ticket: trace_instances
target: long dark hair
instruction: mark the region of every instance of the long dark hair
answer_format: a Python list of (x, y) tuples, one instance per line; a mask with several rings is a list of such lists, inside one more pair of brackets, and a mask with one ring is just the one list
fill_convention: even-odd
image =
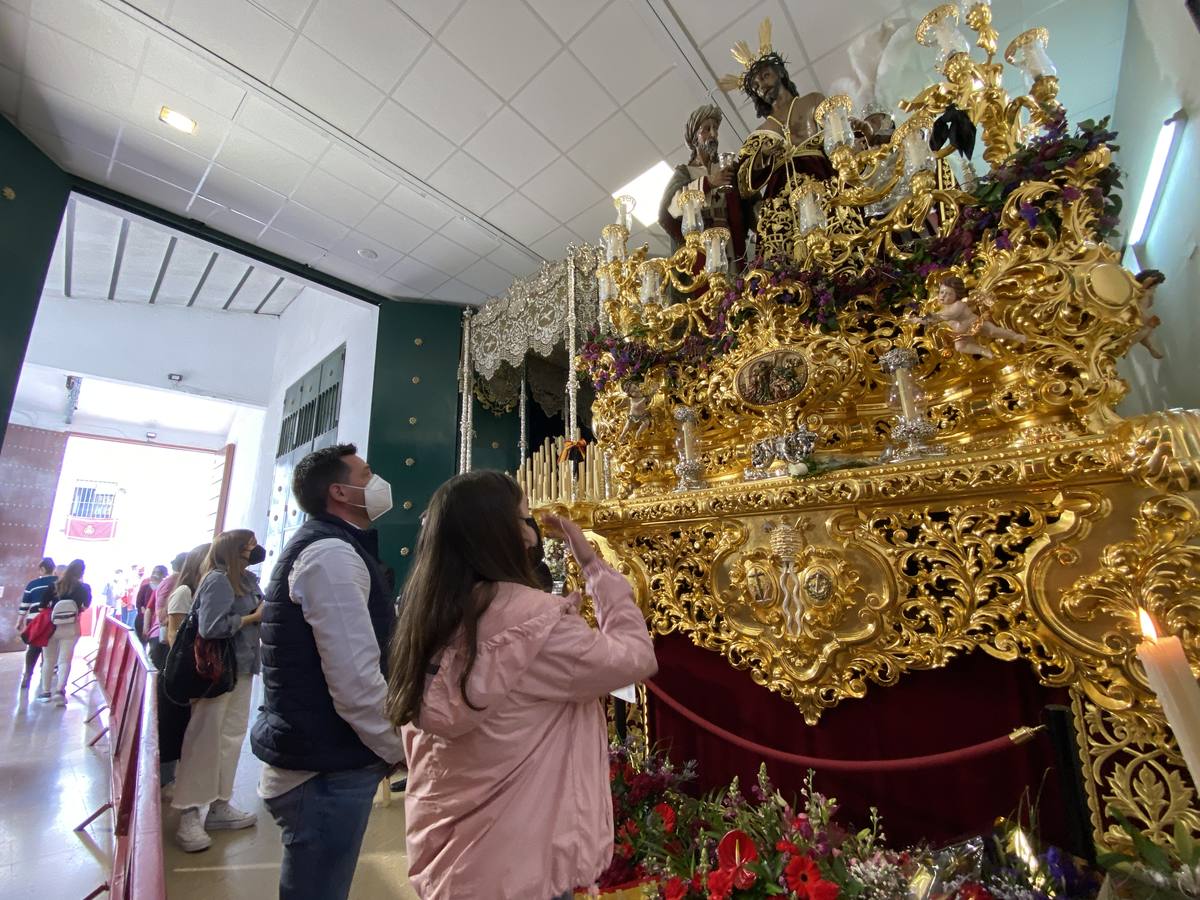
[(58, 598), (63, 599), (68, 598), (81, 582), (85, 569), (85, 562), (80, 559), (75, 559), (68, 564), (65, 571), (55, 584), (55, 592)]
[(458, 475), (441, 485), (431, 499), (417, 545), (415, 557), (403, 591), (403, 610), (391, 642), (387, 713), (394, 724), (412, 723), (419, 715), (427, 672), (434, 658), (462, 631), (467, 649), (467, 662), (458, 684), (464, 699), (474, 710), (465, 688), (477, 657), (478, 620), (494, 599), (497, 582), (513, 582), (536, 588), (519, 512), (523, 494), (515, 480), (500, 472), (483, 470)]
[(197, 546), (187, 553), (175, 585), (176, 588), (186, 585), (194, 596), (200, 582), (207, 572), (207, 558), (212, 545), (208, 542)]
[(767, 68), (776, 70), (781, 86), (789, 91), (793, 97), (798, 97), (799, 93), (787, 70), (785, 62), (776, 54), (772, 54), (756, 62), (744, 77), (745, 92), (754, 103), (756, 115), (760, 118), (765, 118), (772, 112), (772, 105), (759, 95), (753, 88), (753, 78), (760, 71)]

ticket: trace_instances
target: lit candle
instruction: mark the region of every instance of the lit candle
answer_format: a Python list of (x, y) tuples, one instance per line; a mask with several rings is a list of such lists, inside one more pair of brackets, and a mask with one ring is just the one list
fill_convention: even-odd
[(906, 367), (897, 368), (895, 375), (896, 379), (896, 387), (903, 418), (913, 420), (917, 418), (917, 412), (914, 400), (910, 369)]
[(1150, 685), (1161, 705), (1195, 785), (1200, 785), (1200, 686), (1193, 675), (1179, 639), (1172, 635), (1159, 637), (1153, 621), (1144, 609), (1139, 608), (1139, 616), (1144, 640), (1137, 649), (1137, 655), (1142, 662)]

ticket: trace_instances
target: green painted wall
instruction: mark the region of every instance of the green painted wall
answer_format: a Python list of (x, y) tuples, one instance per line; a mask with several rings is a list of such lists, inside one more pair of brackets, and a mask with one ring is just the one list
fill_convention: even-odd
[(435, 488), (457, 471), (458, 396), (457, 379), (459, 361), (461, 309), (457, 307), (405, 302), (385, 302), (379, 306), (377, 348), (368, 455), (372, 469), (388, 480), (393, 486), (394, 510), (378, 521), (383, 561), (395, 570), (399, 588), (412, 555), (402, 556), (402, 547), (414, 549), (419, 517)]
[(494, 469), (514, 474), (517, 465), (519, 441), (519, 416), (516, 410), (498, 416), (482, 408), (476, 399), (473, 414), (474, 429), (472, 463), (473, 469)]
[(71, 179), (45, 156), (8, 121), (0, 116), (0, 185), (5, 195), (0, 197), (0, 272), (4, 273), (0, 293), (0, 425), (6, 427), (45, 277), (70, 189)]

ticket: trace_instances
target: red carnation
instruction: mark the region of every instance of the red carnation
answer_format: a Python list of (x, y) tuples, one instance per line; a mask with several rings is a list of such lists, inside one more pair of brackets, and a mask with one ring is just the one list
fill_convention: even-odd
[(710, 873), (707, 880), (708, 894), (708, 900), (727, 900), (730, 896), (734, 887), (732, 871), (725, 869), (717, 869)]
[(664, 826), (665, 833), (673, 833), (675, 829), (677, 820), (676, 813), (670, 805), (664, 802), (654, 807), (654, 811), (662, 819)]
[(687, 882), (677, 876), (673, 876), (664, 886), (663, 891), (663, 900), (684, 900), (688, 892), (689, 886)]

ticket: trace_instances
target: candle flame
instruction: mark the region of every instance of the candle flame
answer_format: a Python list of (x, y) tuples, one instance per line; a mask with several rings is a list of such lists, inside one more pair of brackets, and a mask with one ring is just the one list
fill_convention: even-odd
[(1143, 635), (1147, 640), (1154, 641), (1158, 640), (1158, 634), (1153, 620), (1144, 608), (1138, 608), (1139, 617), (1141, 630)]

